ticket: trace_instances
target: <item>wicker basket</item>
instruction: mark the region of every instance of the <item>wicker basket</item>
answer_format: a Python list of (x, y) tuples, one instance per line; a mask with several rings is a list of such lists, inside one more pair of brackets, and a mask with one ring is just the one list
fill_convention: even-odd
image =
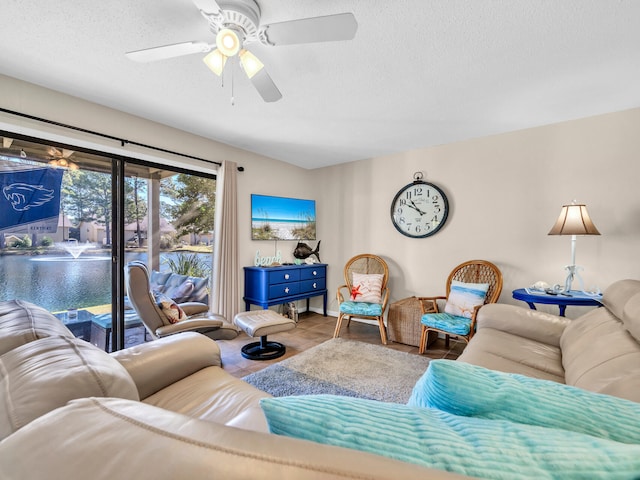
[[(414, 296), (403, 299), (391, 304), (389, 308), (388, 321), (388, 332), (389, 340), (399, 343), (415, 346), (419, 346), (421, 331), (421, 325), (420, 320), (422, 313), (419, 300)], [(427, 346), (434, 342), (437, 338), (437, 332), (430, 331)]]

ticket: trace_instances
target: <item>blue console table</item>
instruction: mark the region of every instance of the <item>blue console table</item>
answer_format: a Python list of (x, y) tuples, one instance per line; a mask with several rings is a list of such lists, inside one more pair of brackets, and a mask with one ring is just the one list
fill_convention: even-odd
[(536, 309), (535, 304), (546, 304), (557, 305), (559, 308), (560, 316), (565, 316), (566, 307), (570, 305), (575, 306), (602, 306), (601, 301), (602, 295), (593, 296), (587, 295), (579, 291), (570, 290), (569, 295), (558, 294), (554, 295), (542, 292), (538, 293), (529, 293), (525, 288), (513, 290), (512, 294), (513, 298), (527, 303), (531, 309)]
[(245, 309), (250, 311), (250, 305), (254, 304), (266, 309), (270, 306), (282, 304), (303, 299), (307, 299), (307, 311), (309, 307), (309, 298), (317, 296), (323, 296), (323, 314), (327, 316), (326, 264), (301, 265), (287, 265), (271, 267), (244, 267), (244, 293)]

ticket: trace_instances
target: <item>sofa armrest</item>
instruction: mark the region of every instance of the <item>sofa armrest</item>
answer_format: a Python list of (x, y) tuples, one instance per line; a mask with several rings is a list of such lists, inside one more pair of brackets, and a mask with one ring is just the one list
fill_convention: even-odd
[(491, 328), (509, 333), (550, 345), (559, 347), (560, 338), (565, 328), (572, 321), (566, 318), (534, 310), (506, 304), (487, 304), (480, 308), (477, 315), (477, 329)]
[(140, 398), (142, 400), (162, 389), (206, 367), (221, 365), (220, 350), (215, 341), (203, 335), (193, 332), (185, 332), (138, 345), (112, 353), (111, 355), (123, 365), (133, 379), (137, 387)]

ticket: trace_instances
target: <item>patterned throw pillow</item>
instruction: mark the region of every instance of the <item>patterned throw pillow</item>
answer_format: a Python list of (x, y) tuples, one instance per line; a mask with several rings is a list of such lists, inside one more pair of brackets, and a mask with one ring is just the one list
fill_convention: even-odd
[(155, 296), (156, 303), (160, 309), (164, 314), (170, 323), (174, 324), (178, 322), (187, 318), (187, 316), (177, 303), (167, 296), (163, 294), (160, 294)]
[(486, 297), (489, 286), (489, 283), (468, 283), (452, 280), (450, 291), (444, 311), (452, 315), (471, 318), (475, 307), (483, 305)]
[(351, 291), (351, 300), (356, 302), (377, 303), (382, 303), (381, 294), (383, 278), (383, 274), (367, 274), (353, 273), (353, 285)]

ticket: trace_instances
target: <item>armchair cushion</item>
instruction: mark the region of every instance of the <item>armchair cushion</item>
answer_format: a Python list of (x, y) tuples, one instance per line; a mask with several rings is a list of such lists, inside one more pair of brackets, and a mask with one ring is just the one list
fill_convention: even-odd
[(191, 280), (187, 279), (182, 283), (164, 292), (166, 296), (172, 299), (177, 303), (185, 302), (189, 300), (195, 288), (194, 284)]
[(445, 331), (455, 335), (467, 335), (470, 333), (471, 323), (471, 319), (466, 317), (452, 315), (448, 313), (426, 313), (421, 318), (421, 322), (423, 325)]
[(507, 420), (519, 423), (567, 430), (624, 443), (640, 444), (640, 404), (611, 396), (596, 393), (552, 381), (533, 378), (522, 375), (499, 372), (463, 362), (447, 360), (433, 360), (425, 373), (416, 384), (408, 405), (436, 408), (453, 414), (495, 420)]
[(472, 317), (475, 307), (483, 305), (489, 288), (489, 283), (466, 283), (455, 280), (452, 280), (450, 290), (444, 310), (444, 312), (452, 315), (470, 318)]
[(383, 274), (363, 274), (355, 272), (353, 274), (353, 285), (351, 291), (351, 300), (356, 302), (375, 303), (381, 303), (382, 299), (382, 287), (384, 276)]
[(346, 301), (341, 303), (339, 309), (341, 313), (353, 315), (378, 316), (382, 315), (382, 305), (378, 303), (370, 303), (360, 302)]
[(456, 416), (440, 410), (329, 395), (311, 395), (261, 399), (261, 404), (272, 433), (364, 451), (421, 465), (481, 478), (553, 478), (561, 470), (563, 479), (582, 478), (634, 478), (640, 470), (640, 445), (629, 445), (574, 432), (515, 423), (508, 421)]

